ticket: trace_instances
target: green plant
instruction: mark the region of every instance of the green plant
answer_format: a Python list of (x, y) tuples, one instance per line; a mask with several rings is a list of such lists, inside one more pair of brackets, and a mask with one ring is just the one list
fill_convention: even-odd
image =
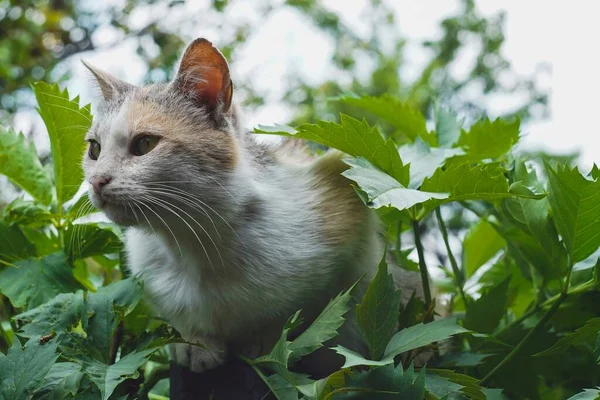
[[(291, 316), (273, 350), (257, 359), (244, 359), (279, 399), (340, 399), (545, 398), (596, 398), (600, 357), (598, 313), (600, 222), (600, 172), (595, 166), (588, 176), (548, 156), (543, 163), (525, 159), (513, 150), (520, 137), (520, 120), (480, 120), (465, 130), (451, 111), (435, 106), (434, 130), (429, 130), (422, 114), (394, 98), (387, 96), (335, 98), (372, 113), (390, 128), (386, 137), (367, 123), (342, 114), (340, 123), (322, 121), (293, 128), (285, 126), (259, 127), (258, 132), (298, 137), (346, 152), (344, 175), (354, 182), (357, 195), (388, 224), (388, 246), (400, 267), (420, 271), (424, 284), (424, 300), (413, 297), (403, 305), (389, 275), (389, 267), (383, 258), (364, 298), (356, 305), (351, 303), (350, 289), (333, 299), (311, 326), (292, 340), (290, 335), (301, 322), (301, 311)], [(93, 210), (85, 196), (76, 197), (81, 181), (80, 159), (84, 145), (83, 136), (91, 121), (91, 112), (55, 85), (37, 83), (34, 91), (52, 144), (52, 170), (41, 164), (32, 145), (12, 130), (0, 129), (0, 171), (27, 194), (2, 208), (0, 226), (0, 349), (0, 398), (159, 398), (166, 393), (152, 387), (162, 377), (168, 361), (162, 346), (178, 339), (176, 333), (151, 315), (141, 298), (142, 285), (126, 274), (119, 229), (109, 224), (89, 222), (86, 218)], [(294, 371), (294, 364), (335, 337), (348, 312), (354, 313), (370, 353), (368, 359), (339, 345), (333, 349), (346, 359), (342, 369), (320, 381)], [(434, 306), (445, 296), (449, 299), (452, 317), (436, 317)], [(427, 366), (415, 368), (414, 359), (425, 350), (431, 355)], [(426, 265), (430, 253), (438, 253), (439, 265)], [(440, 294), (435, 297), (429, 283), (431, 274)], [(462, 241), (462, 254), (457, 253), (456, 240)], [(409, 259), (414, 251), (418, 262)]]

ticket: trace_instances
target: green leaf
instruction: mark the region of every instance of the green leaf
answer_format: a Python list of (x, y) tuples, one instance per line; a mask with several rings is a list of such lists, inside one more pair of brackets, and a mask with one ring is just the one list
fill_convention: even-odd
[(569, 400), (596, 400), (600, 399), (600, 387), (599, 387), (595, 389), (584, 389), (584, 391), (573, 396), (568, 399)]
[[(426, 178), (421, 186), (421, 190), (431, 192), (450, 193), (449, 197), (443, 200), (432, 200), (424, 204), (425, 211), (429, 211), (443, 203), (453, 201), (476, 200), (494, 200), (517, 196), (525, 195), (521, 193), (510, 193), (509, 188), (508, 181), (504, 175), (504, 170), (499, 164), (493, 163), (473, 166), (468, 162), (464, 163), (454, 163), (445, 170), (439, 169), (435, 172), (431, 178)], [(524, 196), (535, 198), (544, 197), (534, 194)]]
[(466, 271), (467, 277), (472, 276), (478, 269), (492, 258), (496, 254), (501, 250), (506, 247), (506, 242), (492, 226), (486, 220), (479, 220), (476, 224), (471, 226), (465, 237), (463, 244), (463, 252), (464, 266)]
[(416, 188), (420, 187), (424, 179), (432, 176), (438, 168), (444, 165), (447, 159), (464, 154), (463, 150), (459, 148), (455, 148), (451, 149), (431, 147), (421, 139), (417, 138), (413, 144), (408, 144), (404, 145), (399, 148), (400, 155), (403, 162), (410, 165), (410, 188)]
[(82, 183), (83, 175), (81, 160), (86, 146), (84, 138), (92, 122), (92, 117), (89, 104), (80, 109), (78, 96), (71, 100), (66, 89), (61, 91), (57, 84), (50, 85), (43, 82), (39, 82), (34, 85), (34, 90), (38, 104), (38, 110), (46, 126), (50, 140), (56, 187), (56, 195), (59, 211), (62, 207), (62, 204), (75, 195)]
[(458, 121), (456, 114), (453, 112), (437, 105), (434, 110), (437, 141), (439, 147), (444, 148), (451, 148), (456, 142), (458, 140), (461, 133), (461, 125)]
[(402, 330), (394, 335), (388, 344), (386, 348), (384, 357), (389, 359), (394, 357), (399, 354), (445, 339), (456, 334), (463, 333), (469, 331), (456, 324), (456, 318), (445, 318), (426, 324), (419, 324)]
[[(512, 222), (522, 232), (516, 232), (512, 229), (508, 229), (504, 235), (511, 241), (511, 246), (517, 248), (530, 263), (544, 276), (548, 278), (556, 277), (565, 271), (567, 267), (567, 256), (564, 246), (560, 243), (556, 229), (549, 217), (550, 204), (547, 198), (535, 200), (517, 197), (506, 199), (503, 203), (503, 207)], [(536, 191), (543, 191), (544, 189), (533, 168), (530, 172), (523, 162), (516, 162), (514, 170), (514, 178)]]
[(42, 165), (38, 157), (33, 143), (27, 143), (23, 133), (17, 133), (13, 130), (6, 130), (0, 126), (0, 174), (7, 176), (14, 184), (20, 187), (28, 193), (35, 199), (48, 206), (52, 200), (52, 184), (47, 172)]
[(332, 299), (311, 325), (301, 334), (294, 340), (290, 344), (289, 348), (293, 353), (292, 357), (296, 359), (311, 353), (323, 346), (324, 342), (337, 336), (337, 329), (342, 326), (345, 320), (344, 316), (350, 307), (351, 293), (358, 282), (351, 287), (351, 288)]
[(590, 181), (580, 174), (576, 167), (572, 169), (559, 165), (556, 170), (546, 163), (550, 190), (549, 199), (556, 224), (556, 228), (562, 237), (568, 251), (571, 256), (571, 263), (573, 264), (586, 258), (596, 251), (600, 245), (600, 230), (598, 226), (600, 219), (600, 181)]
[(430, 142), (433, 138), (429, 138), (429, 133), (427, 132), (425, 119), (421, 113), (404, 102), (386, 94), (380, 97), (362, 96), (364, 97), (341, 97), (340, 100), (346, 103), (365, 110), (381, 118), (397, 129), (399, 133), (407, 137), (409, 140), (414, 141), (418, 136)]
[(383, 366), (394, 363), (393, 358), (387, 358), (377, 361), (368, 359), (364, 357), (360, 354), (356, 352), (346, 348), (340, 345), (331, 348), (345, 358), (345, 362), (342, 368), (349, 368), (357, 366)]
[(37, 226), (46, 226), (52, 220), (53, 216), (46, 206), (33, 201), (24, 200), (21, 198), (17, 198), (7, 205), (1, 210), (3, 220), (10, 225), (15, 224)]
[(7, 264), (14, 266), (12, 263), (18, 260), (25, 259), (36, 255), (36, 251), (35, 247), (24, 234), (21, 228), (16, 225), (8, 225), (1, 221), (0, 222), (0, 265)]
[(138, 369), (146, 363), (150, 357), (158, 348), (135, 352), (126, 355), (114, 364), (110, 365), (91, 358), (84, 358), (76, 361), (83, 366), (86, 375), (100, 390), (102, 400), (107, 400), (111, 395), (117, 386), (119, 384), (127, 379), (136, 379), (139, 375)]
[(40, 337), (33, 337), (22, 347), (18, 340), (15, 339), (12, 346), (8, 351), (7, 355), (0, 353), (0, 393), (4, 399), (24, 400), (31, 398), (34, 391), (40, 384), (58, 357), (56, 352), (57, 346), (55, 339), (41, 343)]
[(409, 167), (403, 164), (395, 144), (391, 139), (385, 140), (376, 128), (370, 127), (366, 121), (360, 121), (342, 114), (340, 125), (334, 122), (320, 121), (315, 125), (309, 124), (301, 125), (296, 133), (284, 132), (274, 132), (267, 130), (256, 130), (260, 133), (274, 133), (285, 136), (291, 136), (316, 142), (339, 150), (351, 156), (364, 158), (405, 186), (409, 183)]
[(498, 325), (505, 314), (508, 304), (508, 292), (510, 277), (495, 286), (483, 292), (480, 298), (468, 304), (464, 322), (464, 327), (470, 330), (481, 333), (492, 333)]
[(478, 400), (486, 400), (487, 398), (482, 389), (478, 384), (478, 380), (467, 375), (456, 373), (452, 370), (436, 369), (429, 369), (426, 376), (425, 383), (426, 390), (439, 398), (444, 398), (444, 396), (458, 395), (462, 395), (469, 399)]
[(290, 355), (292, 354), (292, 350), (290, 350), (290, 344), (287, 340), (289, 332), (296, 328), (300, 324), (301, 320), (299, 317), (300, 311), (299, 311), (288, 320), (283, 329), (279, 340), (275, 344), (270, 353), (253, 360), (252, 364), (276, 364), (286, 369)]
[(426, 324), (418, 324), (402, 330), (394, 335), (388, 344), (385, 350), (383, 359), (379, 361), (371, 360), (365, 358), (361, 355), (342, 346), (337, 346), (333, 348), (337, 353), (345, 357), (346, 360), (343, 368), (347, 368), (360, 365), (373, 366), (381, 366), (394, 363), (394, 357), (402, 353), (428, 345), (435, 342), (443, 340), (453, 335), (460, 333), (469, 332), (455, 323), (457, 318), (446, 318)]
[(80, 290), (75, 293), (61, 293), (51, 300), (33, 309), (17, 315), (12, 318), (21, 325), (18, 335), (28, 338), (35, 336), (44, 336), (54, 332), (58, 333), (59, 341), (61, 334), (69, 333), (80, 324), (86, 309), (83, 291)]
[(425, 368), (422, 368), (418, 374), (416, 374), (412, 365), (404, 372), (401, 364), (395, 367), (391, 364), (385, 366), (371, 369), (366, 371), (353, 374), (348, 376), (346, 386), (333, 391), (328, 395), (326, 399), (336, 400), (341, 399), (368, 400), (388, 400), (400, 398), (404, 400), (420, 400), (424, 398), (425, 394)]
[(519, 139), (520, 121), (518, 118), (513, 123), (498, 119), (492, 122), (488, 119), (484, 119), (475, 123), (468, 132), (463, 131), (457, 145), (465, 149), (467, 154), (462, 158), (472, 160), (495, 159), (507, 153)]
[(9, 298), (14, 307), (30, 309), (48, 301), (60, 293), (73, 292), (81, 287), (74, 277), (72, 271), (63, 252), (57, 252), (44, 257), (19, 261), (14, 264), (19, 268), (8, 268), (0, 271), (0, 292)]
[(591, 344), (595, 342), (600, 331), (600, 318), (594, 318), (587, 321), (585, 325), (575, 330), (576, 331), (563, 337), (551, 347), (548, 349), (538, 353), (534, 356), (547, 356), (552, 354), (564, 352), (569, 348), (576, 345), (587, 344)]
[(125, 280), (119, 281), (108, 286), (102, 287), (95, 293), (90, 293), (88, 296), (87, 307), (89, 316), (87, 326), (84, 327), (87, 335), (85, 340), (93, 345), (88, 349), (87, 353), (99, 361), (108, 364), (110, 360), (109, 356), (111, 343), (119, 321), (127, 314), (132, 311), (141, 299), (143, 293), (140, 281), (133, 278), (129, 278)]
[(78, 392), (83, 375), (81, 371), (81, 366), (75, 363), (67, 362), (62, 362), (53, 364), (45, 377), (42, 384), (36, 389), (35, 400), (62, 400), (66, 398), (73, 398)]
[(378, 209), (384, 207), (393, 207), (399, 210), (403, 210), (431, 199), (445, 199), (449, 195), (442, 193), (430, 193), (403, 187), (398, 181), (375, 167), (366, 160), (361, 158), (347, 159), (343, 161), (353, 168), (343, 171), (343, 175), (357, 183), (362, 191), (366, 193), (368, 197), (369, 205), (373, 208)]
[(392, 275), (388, 273), (387, 265), (384, 251), (384, 256), (380, 262), (377, 275), (370, 283), (364, 296), (361, 303), (357, 305), (356, 311), (358, 323), (362, 334), (368, 346), (372, 359), (377, 360), (381, 359), (384, 353), (385, 347), (392, 336), (399, 316), (401, 295), (400, 291), (396, 289)]
[(123, 246), (120, 236), (120, 231), (113, 224), (99, 223), (91, 224), (74, 224), (69, 226), (65, 233), (64, 239), (65, 243), (65, 249), (71, 261), (78, 259), (82, 259), (96, 255), (118, 253), (122, 250)]
[(401, 330), (417, 324), (423, 322), (423, 318), (425, 313), (425, 307), (424, 303), (422, 299), (416, 296), (416, 291), (413, 291), (409, 300), (405, 305), (401, 305), (401, 310), (400, 315), (398, 321), (398, 329)]

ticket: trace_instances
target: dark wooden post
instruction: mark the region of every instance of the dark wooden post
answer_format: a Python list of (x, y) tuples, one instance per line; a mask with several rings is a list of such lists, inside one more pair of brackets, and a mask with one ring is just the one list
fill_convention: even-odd
[(240, 360), (234, 359), (224, 365), (212, 370), (206, 371), (201, 374), (194, 373), (187, 368), (172, 362), (170, 376), (170, 394), (171, 400), (246, 400), (252, 400), (275, 399), (269, 393), (269, 389), (251, 367)]

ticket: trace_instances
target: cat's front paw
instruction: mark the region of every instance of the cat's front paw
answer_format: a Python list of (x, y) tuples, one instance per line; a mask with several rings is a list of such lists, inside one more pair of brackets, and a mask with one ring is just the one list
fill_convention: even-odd
[(194, 372), (199, 373), (215, 368), (225, 363), (227, 357), (227, 353), (224, 346), (210, 346), (215, 344), (213, 343), (207, 343), (206, 348), (186, 343), (174, 343), (176, 344), (171, 344), (169, 349), (173, 360), (178, 364), (187, 367)]

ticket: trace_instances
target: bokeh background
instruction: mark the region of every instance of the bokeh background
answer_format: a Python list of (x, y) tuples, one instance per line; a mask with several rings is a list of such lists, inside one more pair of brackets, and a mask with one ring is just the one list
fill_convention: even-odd
[[(315, 118), (336, 119), (341, 111), (362, 117), (361, 113), (330, 99), (347, 92), (376, 95), (386, 93), (411, 101), (428, 117), (435, 100), (456, 110), (467, 122), (485, 115), (494, 117), (518, 114), (522, 120), (522, 151), (543, 151), (575, 158), (584, 171), (600, 159), (598, 148), (597, 94), (600, 90), (599, 65), (595, 51), (600, 33), (597, 2), (548, 2), (541, 0), (516, 1), (430, 0), (410, 1), (388, 0), (113, 0), (1, 0), (0, 7), (0, 123), (12, 125), (35, 138), (36, 148), (45, 157), (49, 151), (46, 135), (35, 135), (42, 127), (30, 86), (36, 80), (58, 81), (74, 95), (79, 94), (83, 103), (99, 100), (90, 75), (80, 62), (81, 58), (125, 80), (136, 84), (169, 80), (175, 72), (178, 59), (186, 44), (197, 37), (206, 37), (220, 47), (230, 62), (238, 99), (244, 103), (248, 129), (260, 124), (312, 122)], [(0, 181), (0, 198), (6, 199), (17, 193)]]

